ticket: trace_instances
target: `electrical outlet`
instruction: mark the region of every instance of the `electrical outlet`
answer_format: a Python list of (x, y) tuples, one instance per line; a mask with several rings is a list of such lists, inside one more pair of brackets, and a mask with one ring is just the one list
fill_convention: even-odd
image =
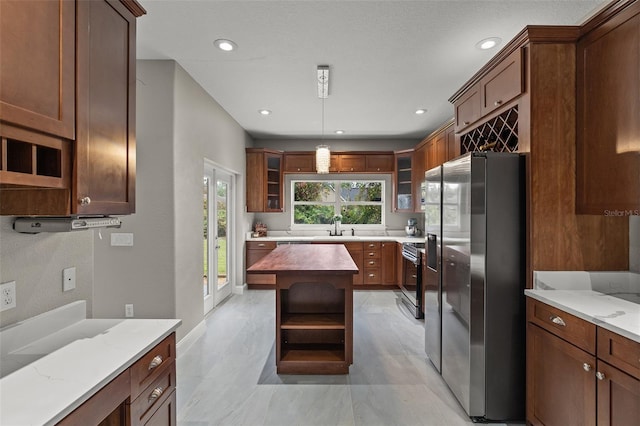
[(71, 267), (69, 268), (63, 269), (63, 292), (72, 290), (76, 288), (76, 267)]
[(0, 312), (8, 309), (15, 308), (17, 303), (16, 298), (16, 281), (11, 281), (0, 285)]
[(132, 318), (130, 317), (134, 317), (134, 311), (133, 304), (125, 304), (125, 317)]

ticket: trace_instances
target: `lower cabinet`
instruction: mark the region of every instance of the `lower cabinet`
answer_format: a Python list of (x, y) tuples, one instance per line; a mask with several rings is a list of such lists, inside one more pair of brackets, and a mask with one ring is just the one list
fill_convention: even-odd
[(57, 424), (66, 426), (83, 425), (127, 426), (176, 425), (176, 400), (175, 333), (172, 333), (123, 372)]
[(559, 426), (587, 426), (591, 425), (608, 426), (637, 424), (640, 414), (640, 343), (631, 340), (538, 301), (527, 298), (527, 422), (532, 425)]
[[(270, 253), (277, 245), (275, 241), (246, 241), (246, 268), (248, 268), (263, 257)], [(246, 272), (246, 283), (250, 289), (271, 289), (275, 288), (275, 274), (257, 274)]]

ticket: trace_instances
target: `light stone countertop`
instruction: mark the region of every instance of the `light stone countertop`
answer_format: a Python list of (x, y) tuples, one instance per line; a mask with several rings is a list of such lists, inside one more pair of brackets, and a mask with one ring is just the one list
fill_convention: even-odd
[[(55, 424), (83, 403), (166, 337), (178, 328), (182, 320), (170, 319), (85, 319), (79, 318), (62, 320), (64, 327), (56, 331), (47, 330), (40, 336), (35, 336), (36, 330), (38, 321), (45, 321), (51, 324), (60, 325), (62, 321), (43, 314), (35, 322), (28, 320), (6, 329), (0, 330), (3, 346), (0, 360), (11, 368), (0, 381), (0, 425), (44, 425)], [(85, 305), (78, 306), (76, 301), (72, 309), (81, 312)], [(32, 336), (25, 345), (24, 336)]]
[(264, 241), (287, 242), (334, 242), (338, 243), (353, 242), (386, 241), (402, 243), (407, 242), (425, 243), (425, 236), (408, 237), (404, 232), (396, 232), (385, 235), (373, 235), (367, 234), (351, 236), (349, 230), (344, 230), (344, 236), (329, 236), (328, 233), (317, 235), (302, 235), (295, 233), (289, 233), (286, 231), (269, 231), (266, 237), (259, 237), (255, 238), (247, 235), (246, 241)]
[(640, 274), (628, 272), (593, 272), (575, 271), (541, 272), (535, 271), (534, 276), (534, 289), (525, 290), (525, 295), (562, 310), (618, 334), (640, 343), (640, 305), (636, 302), (640, 291)]

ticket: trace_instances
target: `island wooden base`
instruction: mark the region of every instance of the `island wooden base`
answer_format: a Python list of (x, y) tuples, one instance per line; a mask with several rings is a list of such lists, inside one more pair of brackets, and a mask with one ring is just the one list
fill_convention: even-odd
[(278, 374), (348, 374), (352, 359), (352, 307), (353, 301), (352, 276), (343, 274), (311, 276), (303, 273), (293, 275), (278, 275), (276, 294), (276, 361)]
[(256, 274), (275, 274), (276, 302), (276, 365), (278, 374), (349, 374), (349, 367), (353, 362), (353, 276), (359, 271), (344, 245), (336, 244), (325, 245), (288, 245), (279, 246), (249, 268), (248, 271)]

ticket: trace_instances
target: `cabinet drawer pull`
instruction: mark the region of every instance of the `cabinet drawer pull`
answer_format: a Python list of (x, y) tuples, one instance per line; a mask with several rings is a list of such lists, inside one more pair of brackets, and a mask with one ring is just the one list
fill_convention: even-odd
[(465, 125), (465, 126), (470, 124), (470, 122), (469, 121), (465, 121), (464, 120), (463, 125)]
[(566, 326), (566, 324), (562, 318), (558, 316), (551, 316), (549, 319), (555, 324), (562, 326)]
[(370, 275), (369, 273), (369, 277), (375, 277), (375, 274), (371, 273)]
[(260, 243), (259, 242), (258, 247), (265, 247), (265, 244), (264, 243)]
[(502, 100), (498, 100), (494, 102), (494, 106), (498, 106), (502, 104)]
[(598, 380), (604, 380), (605, 378), (605, 374), (601, 372), (597, 371), (599, 372), (596, 372), (596, 376)]
[(91, 201), (90, 197), (86, 196), (81, 198), (80, 197), (79, 201), (78, 201), (81, 206), (86, 206), (90, 205)]
[(416, 274), (412, 274), (412, 278), (416, 278), (417, 280), (417, 275)]
[(583, 368), (585, 371), (589, 371), (593, 368), (592, 367), (591, 365), (587, 363), (583, 363)]
[(369, 265), (374, 265), (375, 264), (375, 260), (374, 262), (373, 260), (369, 262)]
[(369, 255), (370, 257), (375, 256), (375, 253), (371, 252), (369, 252)]
[(154, 369), (160, 365), (163, 361), (163, 360), (162, 356), (158, 355), (153, 358), (148, 367), (149, 372), (150, 371)]
[(164, 390), (162, 387), (156, 387), (149, 396), (147, 401), (151, 403), (157, 399), (163, 394)]

